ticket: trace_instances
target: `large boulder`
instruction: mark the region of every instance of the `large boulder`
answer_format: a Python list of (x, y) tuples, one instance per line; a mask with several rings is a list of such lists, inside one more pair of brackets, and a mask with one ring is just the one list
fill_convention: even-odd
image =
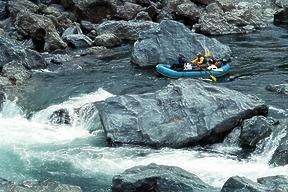
[(30, 78), (31, 78), (32, 74), (31, 71), (27, 70), (22, 64), (21, 62), (13, 61), (11, 61), (3, 66), (2, 73), (3, 76), (8, 78), (13, 84), (21, 84), (23, 83)]
[(23, 66), (24, 66), (28, 69), (46, 68), (47, 64), (41, 55), (35, 51), (28, 49), (25, 48), (6, 38), (2, 36), (1, 38), (0, 36), (0, 50), (1, 48), (0, 55), (0, 68), (2, 68), (5, 64), (10, 62), (13, 61), (21, 62)]
[(64, 6), (66, 8), (72, 11), (76, 16), (78, 20), (88, 20), (94, 23), (98, 23), (104, 19), (111, 19), (116, 13), (117, 8), (116, 7), (116, 0), (84, 0), (86, 1), (80, 0), (61, 0), (61, 2)]
[(248, 33), (266, 27), (264, 20), (263, 10), (262, 12), (261, 4), (255, 4), (246, 2), (246, 4), (244, 3), (237, 5), (231, 4), (236, 7), (228, 11), (224, 11), (217, 8), (218, 4), (215, 3), (207, 6), (207, 9), (209, 9), (209, 6), (213, 6), (215, 11), (209, 11), (205, 14), (202, 14), (199, 20), (199, 24), (194, 27), (196, 31), (198, 31), (201, 33), (211, 35), (235, 34), (238, 33)]
[(278, 11), (274, 14), (274, 22), (279, 23), (288, 23), (288, 5), (287, 7)]
[(225, 136), (241, 123), (245, 119), (251, 118), (253, 116), (268, 114), (268, 107), (263, 105), (261, 101), (254, 97), (250, 97), (238, 92), (199, 81), (190, 79), (182, 80), (173, 81), (173, 82), (165, 88), (154, 93), (148, 93), (141, 95), (125, 95), (108, 98), (102, 106), (99, 106), (99, 112), (107, 138), (111, 145), (131, 144), (138, 145), (160, 147), (166, 146), (175, 148), (213, 143), (222, 142)]
[(125, 170), (121, 175), (113, 176), (112, 187), (112, 192), (142, 192), (146, 191), (169, 192), (185, 192), (189, 191), (198, 192), (216, 192), (217, 190), (211, 186), (205, 183), (199, 178), (195, 175), (177, 167), (152, 164), (145, 166), (138, 166)]
[(144, 31), (155, 28), (160, 24), (149, 21), (106, 21), (99, 25), (96, 29), (98, 35), (106, 34), (110, 33), (122, 39), (120, 40), (128, 40), (135, 41), (138, 39), (139, 35), (142, 31)]
[(204, 52), (210, 51), (213, 55), (213, 56), (222, 58), (225, 57), (228, 59), (230, 57), (231, 51), (229, 47), (220, 43), (220, 42), (213, 38), (209, 38), (203, 35), (195, 33), (190, 30), (181, 23), (175, 21), (169, 20), (164, 20), (158, 26), (151, 29), (143, 31), (140, 35), (138, 41), (135, 42), (134, 47), (131, 58), (132, 62), (142, 67), (153, 66), (159, 63), (168, 63), (171, 59), (175, 59), (178, 53), (182, 53), (187, 56), (189, 56), (189, 59), (195, 58), (198, 51)]
[(177, 6), (175, 14), (176, 14), (176, 18), (180, 20), (183, 20), (185, 24), (190, 25), (188, 26), (193, 26), (197, 21), (198, 23), (199, 18), (203, 11), (198, 6), (191, 2), (187, 2), (189, 3), (184, 3)]
[(17, 16), (15, 24), (16, 30), (17, 28), (18, 32), (24, 36), (33, 37), (38, 37), (34, 39), (39, 39), (39, 42), (43, 42), (43, 45), (41, 45), (45, 51), (53, 51), (59, 49), (63, 49), (67, 47), (67, 44), (61, 40), (61, 38), (58, 33), (51, 19), (45, 16), (26, 12), (19, 12)]

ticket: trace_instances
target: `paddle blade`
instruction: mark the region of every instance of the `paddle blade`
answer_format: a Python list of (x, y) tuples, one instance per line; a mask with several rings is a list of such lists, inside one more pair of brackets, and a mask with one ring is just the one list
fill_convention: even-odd
[(217, 81), (217, 78), (215, 76), (211, 75), (210, 76), (213, 81)]

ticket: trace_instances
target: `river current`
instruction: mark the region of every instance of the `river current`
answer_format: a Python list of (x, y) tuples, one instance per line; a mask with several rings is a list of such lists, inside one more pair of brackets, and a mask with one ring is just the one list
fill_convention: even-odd
[[(246, 177), (256, 181), (256, 178), (272, 175), (287, 174), (288, 166), (280, 167), (270, 167), (268, 163), (280, 139), (284, 135), (280, 132), (267, 140), (263, 151), (253, 154), (247, 158), (239, 158), (236, 154), (240, 149), (236, 146), (221, 144), (214, 145), (204, 149), (199, 147), (191, 149), (174, 149), (164, 148), (158, 150), (140, 147), (126, 147), (111, 148), (107, 147), (102, 130), (95, 130), (92, 135), (89, 130), (99, 122), (89, 121), (90, 117), (74, 114), (71, 125), (56, 125), (49, 122), (49, 117), (55, 110), (64, 108), (73, 114), (73, 109), (78, 108), (89, 103), (103, 100), (114, 95), (129, 94), (138, 94), (158, 90), (173, 80), (165, 78), (160, 78), (155, 75), (154, 69), (141, 69), (130, 63), (130, 46), (124, 46), (115, 49), (120, 53), (114, 57), (104, 60), (96, 59), (92, 56), (79, 57), (61, 66), (51, 66), (46, 70), (34, 71), (33, 77), (28, 85), (14, 89), (8, 90), (8, 98), (0, 115), (0, 167), (1, 177), (13, 181), (20, 181), (34, 179), (49, 179), (80, 186), (84, 192), (101, 191), (110, 191), (112, 177), (130, 167), (152, 163), (177, 166), (195, 174), (204, 181), (216, 187), (221, 188), (225, 181), (231, 176), (237, 175)], [(221, 42), (230, 46), (233, 53), (232, 64), (232, 70), (229, 76), (216, 82), (220, 86), (224, 86), (248, 94), (253, 94), (264, 100), (270, 107), (269, 115), (279, 119), (288, 117), (288, 96), (266, 91), (265, 86), (271, 84), (282, 84), (288, 82), (288, 27), (271, 25), (266, 29), (252, 34), (215, 37)], [(92, 116), (98, 114), (88, 114)]]

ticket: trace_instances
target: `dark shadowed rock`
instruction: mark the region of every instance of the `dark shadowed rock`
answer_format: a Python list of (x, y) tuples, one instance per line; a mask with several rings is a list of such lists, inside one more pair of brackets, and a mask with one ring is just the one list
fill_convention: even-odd
[(50, 181), (46, 180), (42, 181), (26, 181), (20, 184), (18, 184), (8, 181), (4, 179), (0, 179), (0, 191), (3, 190), (3, 192), (50, 192), (80, 192), (82, 191), (80, 187), (71, 185), (64, 184), (54, 181)]
[(192, 0), (193, 2), (198, 3), (203, 5), (207, 5), (211, 3), (215, 2), (215, 0)]
[(53, 113), (49, 118), (52, 123), (61, 124), (71, 124), (71, 119), (69, 113), (67, 109), (60, 109), (54, 112)]
[(146, 192), (150, 191), (165, 192), (186, 192), (190, 191), (197, 192), (216, 192), (217, 190), (211, 186), (205, 183), (199, 178), (195, 175), (184, 170), (178, 167), (150, 164), (146, 166), (137, 166), (130, 169), (125, 170), (122, 174), (113, 177), (112, 186), (112, 192)]
[(116, 13), (116, 0), (84, 0), (86, 1), (80, 0), (61, 0), (61, 2), (64, 6), (66, 8), (70, 10), (76, 15), (78, 21), (79, 20), (86, 20), (90, 21), (94, 23), (98, 23), (104, 19), (111, 19)]
[(108, 34), (104, 34), (97, 36), (94, 40), (94, 45), (99, 46), (112, 47), (120, 45), (122, 41), (120, 41), (122, 40), (115, 35), (110, 33), (106, 33)]
[(111, 97), (106, 100), (102, 106), (99, 106), (99, 113), (107, 136), (107, 140), (114, 144), (129, 144), (160, 147), (166, 146), (176, 148), (201, 144), (215, 143), (222, 142), (225, 136), (241, 123), (245, 119), (258, 115), (264, 115), (268, 113), (268, 106), (263, 106), (261, 101), (254, 97), (250, 97), (235, 91), (209, 84), (200, 81), (188, 79), (182, 80), (173, 81), (170, 85), (161, 90), (154, 93), (149, 93), (141, 95), (127, 95)]
[(0, 55), (0, 68), (2, 68), (5, 64), (10, 62), (13, 61), (21, 62), (23, 66), (24, 66), (28, 69), (44, 68), (48, 65), (47, 64), (40, 54), (35, 51), (28, 49), (27, 49), (4, 37), (0, 37), (0, 50), (1, 48)]
[(258, 183), (252, 181), (244, 177), (236, 176), (232, 176), (234, 177), (231, 177), (226, 181), (221, 190), (221, 192), (268, 192), (268, 188)]
[(287, 8), (282, 9), (278, 11), (274, 14), (274, 22), (279, 23), (288, 23), (288, 5)]
[(139, 40), (135, 42), (134, 47), (131, 58), (132, 62), (142, 67), (150, 66), (154, 66), (159, 63), (168, 63), (171, 59), (175, 59), (178, 53), (182, 53), (190, 59), (194, 58), (199, 51), (203, 52), (210, 51), (215, 57), (224, 58), (222, 57), (230, 58), (231, 51), (229, 47), (220, 43), (220, 42), (213, 38), (209, 38), (205, 36), (200, 34), (194, 33), (181, 23), (175, 21), (169, 20), (163, 20), (159, 26), (147, 30), (140, 33)]
[(127, 2), (125, 2), (124, 5), (117, 6), (117, 13), (114, 17), (119, 20), (128, 20), (126, 21), (133, 19), (137, 14), (138, 13), (143, 9), (141, 6), (133, 3)]
[(31, 78), (32, 74), (31, 71), (27, 70), (22, 64), (21, 62), (13, 61), (10, 62), (5, 64), (3, 67), (2, 71), (2, 75), (6, 77), (14, 84), (21, 84), (23, 83), (30, 78)]
[(26, 12), (35, 13), (38, 11), (39, 7), (35, 4), (32, 2), (28, 0), (8, 0), (7, 8), (9, 13), (11, 17), (15, 19), (17, 15), (20, 11)]
[(272, 157), (272, 158), (269, 163), (275, 166), (283, 166), (288, 164), (288, 133), (285, 134), (287, 135), (283, 137), (280, 142), (279, 145), (275, 151)]
[(267, 137), (269, 137), (273, 130), (277, 124), (275, 120), (261, 116), (258, 116), (244, 121), (242, 127), (240, 137), (240, 145), (242, 148), (249, 149), (255, 149), (257, 144), (262, 140)]
[(104, 34), (111, 33), (120, 38), (123, 40), (130, 40), (134, 41), (138, 39), (140, 31), (141, 32), (149, 29), (156, 28), (158, 25), (158, 23), (156, 23), (148, 21), (106, 21), (99, 25), (96, 30), (97, 30), (97, 34), (100, 35)]
[(288, 186), (288, 176), (286, 175), (278, 175), (276, 176), (272, 176), (259, 178), (258, 177), (257, 182), (267, 187), (272, 192), (287, 192)]

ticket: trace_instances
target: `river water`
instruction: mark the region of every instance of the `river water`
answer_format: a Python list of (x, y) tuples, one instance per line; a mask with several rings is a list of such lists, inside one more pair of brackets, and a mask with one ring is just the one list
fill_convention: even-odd
[[(32, 80), (24, 87), (20, 87), (16, 90), (10, 89), (8, 95), (9, 99), (5, 102), (3, 110), (0, 114), (0, 167), (1, 177), (14, 181), (19, 181), (33, 179), (49, 179), (81, 186), (82, 190), (87, 192), (98, 191), (110, 191), (112, 177), (133, 166), (153, 163), (178, 166), (197, 175), (204, 181), (216, 187), (221, 188), (225, 181), (231, 176), (238, 175), (247, 177), (255, 181), (257, 177), (280, 174), (287, 174), (288, 166), (271, 168), (268, 163), (279, 140), (283, 135), (280, 131), (278, 135), (267, 139), (264, 150), (259, 153), (255, 153), (243, 160), (236, 155), (240, 149), (236, 146), (221, 144), (211, 146), (207, 149), (198, 148), (188, 149), (173, 149), (165, 148), (158, 150), (140, 147), (125, 147), (111, 148), (107, 147), (102, 130), (97, 130), (90, 135), (89, 131), (96, 122), (90, 121), (88, 116), (74, 114), (73, 109), (78, 108), (88, 103), (104, 100), (110, 96), (130, 93), (137, 94), (158, 90), (173, 80), (157, 77), (152, 69), (141, 69), (131, 64), (129, 54), (131, 47), (124, 46), (115, 50), (124, 53), (109, 59), (101, 60), (88, 56), (76, 58), (72, 61), (61, 66), (50, 66), (47, 70), (35, 71)], [(233, 35), (217, 37), (221, 42), (229, 45), (233, 53), (231, 76), (219, 80), (217, 84), (249, 94), (256, 95), (267, 103), (270, 107), (270, 116), (278, 118), (286, 118), (288, 105), (287, 96), (270, 92), (265, 89), (265, 85), (288, 83), (288, 26), (275, 26), (271, 24), (268, 28), (256, 33), (244, 35)], [(72, 125), (57, 125), (49, 123), (49, 117), (54, 110), (66, 108), (72, 115)], [(98, 114), (88, 114), (92, 116)]]

